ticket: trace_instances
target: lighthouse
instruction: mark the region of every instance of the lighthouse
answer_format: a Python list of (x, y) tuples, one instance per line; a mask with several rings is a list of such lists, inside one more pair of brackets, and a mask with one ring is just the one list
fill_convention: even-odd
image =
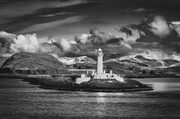
[(91, 77), (87, 77), (85, 74), (81, 74), (81, 77), (76, 79), (76, 83), (81, 84), (79, 83), (86, 82), (87, 82), (91, 80), (105, 80), (109, 81), (116, 80), (120, 82), (124, 82), (124, 78), (119, 75), (120, 74), (114, 74), (111, 70), (110, 73), (108, 73), (104, 70), (103, 69), (103, 52), (101, 48), (100, 47), (97, 51), (96, 49), (97, 53), (97, 67), (96, 71), (93, 71), (91, 75)]
[(99, 75), (103, 74), (103, 54), (102, 49), (99, 48), (97, 51), (97, 74)]
[(105, 69), (104, 71), (103, 68), (103, 52), (101, 48), (100, 47), (97, 51), (97, 69), (96, 73), (91, 74), (93, 75), (93, 79), (96, 79), (94, 80), (98, 79), (102, 79), (102, 80), (106, 79), (110, 80), (115, 79), (121, 82), (124, 82), (124, 78), (123, 78), (119, 75), (112, 73), (112, 71), (109, 72), (111, 73), (106, 73)]
[[(120, 74), (116, 74), (111, 70), (108, 72), (107, 73), (105, 69), (103, 69), (103, 52), (101, 48), (97, 49), (96, 50), (97, 60), (97, 64), (96, 64), (97, 69), (90, 70), (93, 72), (89, 72), (86, 68), (87, 72), (86, 74), (84, 73), (81, 74), (81, 77), (77, 77), (75, 81), (76, 84), (81, 84), (76, 87), (80, 89), (80, 91), (84, 90), (85, 91), (104, 92), (109, 92), (134, 91), (151, 90), (153, 89), (136, 81), (128, 80), (123, 78)], [(108, 62), (109, 64), (104, 63), (107, 65), (111, 65), (111, 61), (110, 63)]]

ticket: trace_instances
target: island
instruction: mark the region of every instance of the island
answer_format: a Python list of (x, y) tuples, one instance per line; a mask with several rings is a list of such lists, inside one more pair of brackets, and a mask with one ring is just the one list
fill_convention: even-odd
[[(142, 91), (153, 90), (151, 86), (146, 85), (134, 80), (132, 80), (119, 74), (113, 73), (113, 71), (112, 70), (108, 70), (103, 68), (103, 52), (101, 48), (100, 47), (97, 51), (97, 59), (96, 68), (94, 69), (84, 69), (83, 73), (81, 69), (74, 69), (74, 70), (79, 73), (75, 73), (71, 71), (65, 66), (61, 63), (55, 58), (49, 55), (42, 55), (30, 53), (26, 53), (20, 52), (22, 53), (15, 54), (10, 58), (5, 61), (1, 69), (0, 70), (1, 72), (0, 77), (3, 78), (20, 78), (24, 80), (22, 81), (30, 82), (28, 83), (38, 85), (42, 88), (54, 89), (61, 90), (82, 91), (101, 92), (117, 92)], [(31, 67), (30, 69), (23, 67)], [(32, 61), (31, 62), (30, 64), (28, 60)]]
[[(114, 74), (111, 69), (109, 72), (106, 72), (103, 68), (103, 52), (101, 48), (100, 47), (97, 51), (97, 70), (86, 71), (88, 72), (85, 74), (81, 74), (81, 77), (76, 78), (76, 83), (79, 84), (79, 90), (85, 91), (108, 92), (116, 92), (133, 91), (138, 91), (149, 90), (153, 90), (151, 87), (134, 80), (127, 79), (118, 74)], [(92, 73), (89, 73), (90, 72)]]

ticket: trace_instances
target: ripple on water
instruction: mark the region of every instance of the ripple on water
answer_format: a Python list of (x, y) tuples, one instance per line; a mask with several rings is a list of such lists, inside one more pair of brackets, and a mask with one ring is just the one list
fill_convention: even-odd
[[(142, 80), (142, 82), (145, 82), (154, 86), (155, 85), (162, 90), (157, 90), (145, 92), (117, 93), (105, 93), (101, 92), (95, 93), (96, 92), (64, 91), (41, 89), (37, 86), (29, 84), (20, 80), (12, 80), (14, 81), (8, 80), (0, 80), (0, 116), (3, 117), (11, 118), (15, 117), (20, 118), (29, 118), (36, 117), (40, 118), (61, 117), (130, 117), (128, 118), (153, 117), (159, 119), (159, 117), (166, 118), (171, 117), (176, 118), (180, 118), (180, 95), (179, 97), (180, 88), (178, 83), (168, 82), (152, 81)], [(159, 86), (159, 83), (168, 83), (165, 85), (171, 86), (172, 91), (166, 90), (170, 87), (164, 86)]]

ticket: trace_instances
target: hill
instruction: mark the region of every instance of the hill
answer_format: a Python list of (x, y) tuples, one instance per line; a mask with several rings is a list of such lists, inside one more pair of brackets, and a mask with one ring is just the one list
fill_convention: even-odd
[(5, 61), (3, 65), (2, 64), (2, 69), (10, 69), (8, 70), (14, 73), (25, 74), (56, 74), (61, 73), (64, 68), (65, 68), (62, 63), (57, 60), (57, 59), (50, 55), (42, 54), (30, 53), (24, 52), (19, 53), (15, 54)]
[(62, 63), (66, 65), (70, 65), (82, 63), (83, 64), (96, 64), (96, 61), (91, 58), (90, 58), (86, 56), (72, 57), (59, 57), (59, 56), (55, 54), (50, 54), (53, 56), (57, 59)]
[(178, 76), (180, 73), (180, 72), (176, 70), (180, 63), (180, 61), (173, 59), (163, 59), (159, 60), (155, 59), (150, 59), (146, 58), (141, 55), (135, 55), (133, 56), (127, 57), (123, 57), (114, 59), (106, 60), (104, 64), (109, 67), (109, 68), (114, 70), (114, 71), (118, 73), (123, 74), (128, 77), (163, 77)]
[(0, 68), (2, 66), (4, 62), (9, 58), (7, 57), (0, 56)]
[[(80, 69), (96, 69), (96, 61), (86, 56), (76, 57), (59, 57), (56, 55), (52, 55), (29, 53), (22, 52), (20, 53), (15, 54), (4, 62), (0, 71), (1, 73), (6, 72), (16, 73), (21, 74), (51, 74), (56, 75), (61, 74), (65, 74), (74, 73), (72, 72), (67, 73), (69, 72), (65, 69), (71, 68)], [(107, 71), (112, 70), (116, 73), (120, 74), (127, 77), (169, 77), (180, 76), (179, 68), (180, 66), (180, 61), (173, 59), (163, 59), (165, 60), (150, 59), (146, 58), (141, 55), (135, 55), (131, 56), (128, 56), (117, 58), (106, 60), (104, 62), (104, 67)], [(81, 73), (83, 72), (78, 72)]]
[[(116, 73), (120, 74), (127, 77), (168, 77), (179, 76), (180, 72), (179, 69), (178, 71), (180, 65), (180, 61), (173, 59), (164, 59), (160, 60), (154, 59), (150, 59), (146, 58), (141, 55), (130, 55), (132, 56), (128, 56), (117, 58), (106, 60), (104, 62), (104, 67), (107, 71), (111, 69), (112, 70)], [(81, 64), (79, 63), (72, 65), (76, 68), (84, 68), (88, 67), (89, 69), (91, 68), (93, 69), (97, 67), (93, 64), (85, 63)]]

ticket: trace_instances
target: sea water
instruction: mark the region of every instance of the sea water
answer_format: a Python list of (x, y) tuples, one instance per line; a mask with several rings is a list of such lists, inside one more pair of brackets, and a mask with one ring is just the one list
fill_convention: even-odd
[(153, 87), (154, 89), (153, 91), (149, 91), (117, 93), (90, 92), (70, 91), (65, 91), (42, 89), (38, 87), (40, 86), (27, 83), (29, 82), (24, 82), (20, 79), (0, 79), (0, 118), (3, 119), (9, 118), (7, 119), (36, 118), (48, 119), (51, 118), (98, 118), (129, 118), (142, 119), (140, 118), (151, 119), (180, 119), (180, 78), (151, 78), (147, 79), (134, 79), (147, 84)]

